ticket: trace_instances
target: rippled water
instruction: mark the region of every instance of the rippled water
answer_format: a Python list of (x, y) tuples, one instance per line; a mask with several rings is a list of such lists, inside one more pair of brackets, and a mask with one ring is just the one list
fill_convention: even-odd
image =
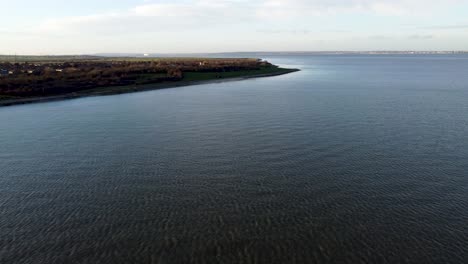
[(272, 62), (303, 69), (297, 73), (276, 77), (111, 96), (0, 108), (0, 263), (360, 263), (464, 263), (468, 258), (468, 56), (330, 56), (286, 57), (267, 58)]

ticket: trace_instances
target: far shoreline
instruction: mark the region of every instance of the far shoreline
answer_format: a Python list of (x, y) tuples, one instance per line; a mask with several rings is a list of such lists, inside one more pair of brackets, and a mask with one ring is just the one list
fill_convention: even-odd
[(126, 86), (115, 86), (91, 89), (72, 93), (59, 95), (39, 97), (24, 98), (0, 100), (0, 107), (28, 104), (67, 100), (88, 97), (113, 95), (138, 92), (183, 87), (217, 83), (229, 82), (245, 80), (249, 79), (271, 77), (278, 76), (300, 71), (300, 69), (294, 69), (278, 68), (276, 72), (247, 75), (243, 76), (206, 80), (180, 81), (149, 84)]

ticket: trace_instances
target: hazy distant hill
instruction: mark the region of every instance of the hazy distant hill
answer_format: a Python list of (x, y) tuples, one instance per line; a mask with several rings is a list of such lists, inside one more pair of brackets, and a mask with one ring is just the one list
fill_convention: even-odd
[(280, 52), (234, 52), (212, 53), (151, 53), (147, 54), (137, 53), (103, 53), (93, 54), (94, 56), (113, 57), (196, 57), (219, 58), (256, 58), (268, 56), (293, 55), (299, 56), (301, 55), (305, 56), (310, 55), (354, 55), (358, 54), (367, 55), (386, 55), (384, 54), (393, 55), (391, 54), (400, 55), (437, 54), (468, 54), (468, 51), (298, 51), (294, 52), (288, 51), (283, 52), (279, 51)]

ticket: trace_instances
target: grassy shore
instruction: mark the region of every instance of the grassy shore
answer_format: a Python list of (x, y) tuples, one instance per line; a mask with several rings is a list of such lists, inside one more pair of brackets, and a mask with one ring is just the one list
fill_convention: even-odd
[(0, 96), (0, 106), (7, 106), (21, 104), (25, 104), (77, 98), (91, 96), (97, 96), (118, 94), (142, 91), (171, 88), (185, 86), (197, 85), (211, 83), (242, 80), (252, 78), (268, 77), (282, 75), (298, 71), (298, 69), (288, 69), (275, 66), (270, 66), (266, 67), (263, 67), (257, 70), (247, 70), (227, 72), (185, 72), (184, 76), (181, 80), (158, 83), (152, 83), (152, 80), (162, 76), (159, 74), (142, 74), (138, 79), (134, 85), (120, 86), (101, 87), (65, 94), (50, 96), (30, 97), (26, 98), (22, 97), (14, 97)]

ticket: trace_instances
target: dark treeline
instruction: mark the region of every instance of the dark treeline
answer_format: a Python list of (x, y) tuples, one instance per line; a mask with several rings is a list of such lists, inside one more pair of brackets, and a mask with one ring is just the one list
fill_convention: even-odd
[(128, 59), (126, 60), (68, 61), (60, 62), (34, 62), (28, 63), (0, 62), (0, 98), (42, 96), (64, 94), (93, 88), (113, 86), (121, 86), (179, 81), (183, 80), (184, 72), (222, 72), (255, 70), (272, 65), (264, 61), (253, 59), (140, 59)]

